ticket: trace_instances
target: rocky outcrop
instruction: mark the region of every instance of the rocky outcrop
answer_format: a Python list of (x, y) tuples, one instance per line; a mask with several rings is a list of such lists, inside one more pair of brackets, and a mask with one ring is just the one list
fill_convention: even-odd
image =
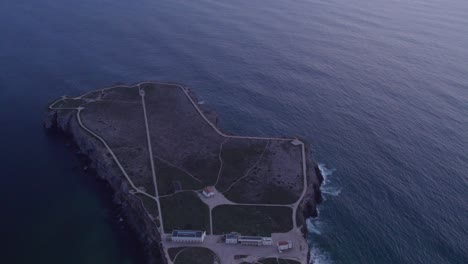
[(87, 167), (94, 169), (98, 177), (104, 179), (110, 186), (114, 194), (113, 199), (115, 203), (121, 207), (125, 220), (134, 230), (146, 248), (147, 255), (147, 263), (166, 263), (165, 258), (160, 257), (163, 253), (160, 246), (161, 237), (155, 224), (148, 216), (140, 200), (129, 193), (130, 186), (110, 155), (102, 143), (79, 126), (76, 115), (76, 110), (51, 110), (46, 113), (44, 120), (44, 127), (51, 133), (59, 133), (64, 134), (70, 138), (76, 145), (80, 153), (87, 157)]
[[(307, 226), (305, 222), (307, 218), (314, 218), (318, 217), (318, 206), (323, 200), (321, 191), (320, 187), (324, 180), (323, 176), (320, 171), (318, 165), (314, 159), (311, 153), (310, 145), (306, 143), (305, 148), (306, 146), (307, 174), (307, 179), (308, 185), (306, 194), (297, 211), (298, 215), (296, 220), (298, 221), (297, 226), (302, 226), (302, 232), (305, 238), (307, 235)], [(315, 263), (311, 259), (310, 252), (308, 254), (307, 263)]]

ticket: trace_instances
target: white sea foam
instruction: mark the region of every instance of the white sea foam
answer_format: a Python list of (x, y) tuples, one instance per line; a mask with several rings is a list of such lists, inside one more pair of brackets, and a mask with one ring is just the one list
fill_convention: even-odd
[[(318, 166), (323, 176), (324, 180), (322, 184), (321, 189), (322, 193), (327, 195), (334, 196), (338, 196), (341, 192), (342, 188), (335, 186), (331, 185), (331, 177), (336, 170), (335, 168), (329, 169), (331, 168), (327, 168), (325, 164), (319, 162)], [(326, 197), (324, 197), (325, 199), (326, 201)]]
[(205, 101), (198, 101), (197, 104), (201, 105), (205, 104)]
[[(324, 202), (327, 196), (338, 196), (341, 192), (341, 188), (336, 186), (336, 184), (331, 182), (331, 177), (336, 170), (335, 168), (328, 168), (324, 163), (319, 163), (318, 166), (321, 173), (324, 179), (322, 184), (321, 189), (323, 196)], [(310, 245), (311, 259), (311, 263), (316, 264), (332, 264), (333, 262), (329, 254), (322, 249), (316, 244), (309, 240)], [(309, 234), (321, 236), (324, 231), (324, 227), (322, 221), (317, 218), (310, 218), (306, 220), (307, 229)], [(320, 216), (320, 207), (318, 207), (318, 213)], [(325, 202), (322, 206), (326, 206)]]
[(325, 252), (318, 247), (312, 245), (310, 250), (311, 254), (311, 262), (309, 263), (318, 264), (332, 264), (333, 262), (331, 258), (327, 252)]
[(342, 189), (337, 187), (328, 186), (324, 186), (326, 187), (321, 188), (322, 193), (325, 194), (332, 196), (338, 196), (341, 192)]
[(308, 232), (312, 234), (321, 235), (320, 226), (319, 222), (317, 220), (310, 218), (309, 217), (306, 221), (307, 227)]
[(325, 164), (321, 163), (318, 164), (319, 169), (322, 174), (324, 178), (324, 184), (328, 183), (329, 181), (329, 176), (332, 176), (333, 174), (336, 170), (335, 168), (329, 169), (331, 168), (327, 168)]

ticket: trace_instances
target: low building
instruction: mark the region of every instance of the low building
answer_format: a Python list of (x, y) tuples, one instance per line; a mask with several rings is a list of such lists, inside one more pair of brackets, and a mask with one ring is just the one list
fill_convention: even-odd
[(269, 246), (273, 244), (273, 241), (271, 237), (263, 237), (262, 245), (267, 246)]
[(215, 195), (215, 190), (213, 186), (208, 186), (203, 189), (202, 193), (205, 198), (209, 198)]
[(250, 236), (239, 236), (238, 239), (238, 243), (240, 243), (242, 245), (257, 246), (261, 246), (272, 245), (272, 238), (270, 237)]
[(296, 139), (292, 141), (291, 140), (291, 144), (293, 144), (295, 146), (301, 145), (302, 143), (300, 140)]
[(228, 244), (236, 244), (238, 243), (238, 239), (240, 235), (240, 234), (235, 232), (231, 232), (231, 233), (225, 235), (225, 243)]
[(279, 253), (281, 253), (286, 250), (292, 249), (293, 246), (292, 241), (288, 240), (289, 241), (278, 241), (277, 244), (278, 249)]
[(205, 231), (193, 230), (175, 230), (172, 232), (171, 241), (174, 242), (182, 242), (197, 243), (201, 243), (205, 240), (206, 233)]

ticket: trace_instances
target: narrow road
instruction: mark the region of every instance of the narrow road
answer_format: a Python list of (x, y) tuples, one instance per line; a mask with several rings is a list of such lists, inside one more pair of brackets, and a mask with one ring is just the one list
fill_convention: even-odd
[(139, 93), (141, 97), (142, 104), (145, 123), (148, 148), (151, 167), (153, 180), (155, 191), (155, 196), (156, 196), (155, 200), (157, 204), (160, 222), (160, 230), (161, 234), (164, 234), (164, 229), (162, 213), (160, 203), (157, 184), (156, 175), (153, 156), (149, 126), (147, 116), (145, 98), (145, 92), (138, 84), (139, 92)]

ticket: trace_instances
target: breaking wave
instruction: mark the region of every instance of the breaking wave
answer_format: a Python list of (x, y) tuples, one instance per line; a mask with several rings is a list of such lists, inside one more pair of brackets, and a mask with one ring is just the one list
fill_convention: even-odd
[(322, 250), (318, 247), (314, 246), (312, 246), (310, 251), (311, 255), (311, 263), (316, 264), (330, 264), (334, 262), (332, 260), (328, 253)]
[[(329, 264), (333, 263), (330, 255), (319, 246), (320, 237), (324, 231), (324, 222), (320, 221), (318, 217), (316, 218), (310, 218), (306, 220), (307, 230), (309, 234), (309, 240), (311, 259), (311, 263), (316, 264)], [(332, 185), (331, 178), (332, 174), (337, 170), (333, 168), (329, 168), (324, 164), (319, 162), (318, 166), (321, 173), (324, 179), (321, 188), (322, 194), (324, 201), (322, 206), (326, 205), (326, 196), (330, 196), (337, 197), (341, 192), (341, 187), (337, 187), (335, 181)], [(320, 206), (318, 209), (319, 217), (320, 215)]]
[(310, 218), (306, 220), (307, 228), (309, 234), (312, 234), (321, 235), (320, 227), (320, 223), (317, 220)]
[(318, 165), (319, 169), (323, 176), (324, 180), (321, 187), (322, 194), (333, 196), (338, 196), (341, 192), (342, 188), (340, 187), (335, 186), (331, 185), (331, 177), (336, 170), (335, 168), (331, 169), (327, 168), (325, 164), (319, 163)]

